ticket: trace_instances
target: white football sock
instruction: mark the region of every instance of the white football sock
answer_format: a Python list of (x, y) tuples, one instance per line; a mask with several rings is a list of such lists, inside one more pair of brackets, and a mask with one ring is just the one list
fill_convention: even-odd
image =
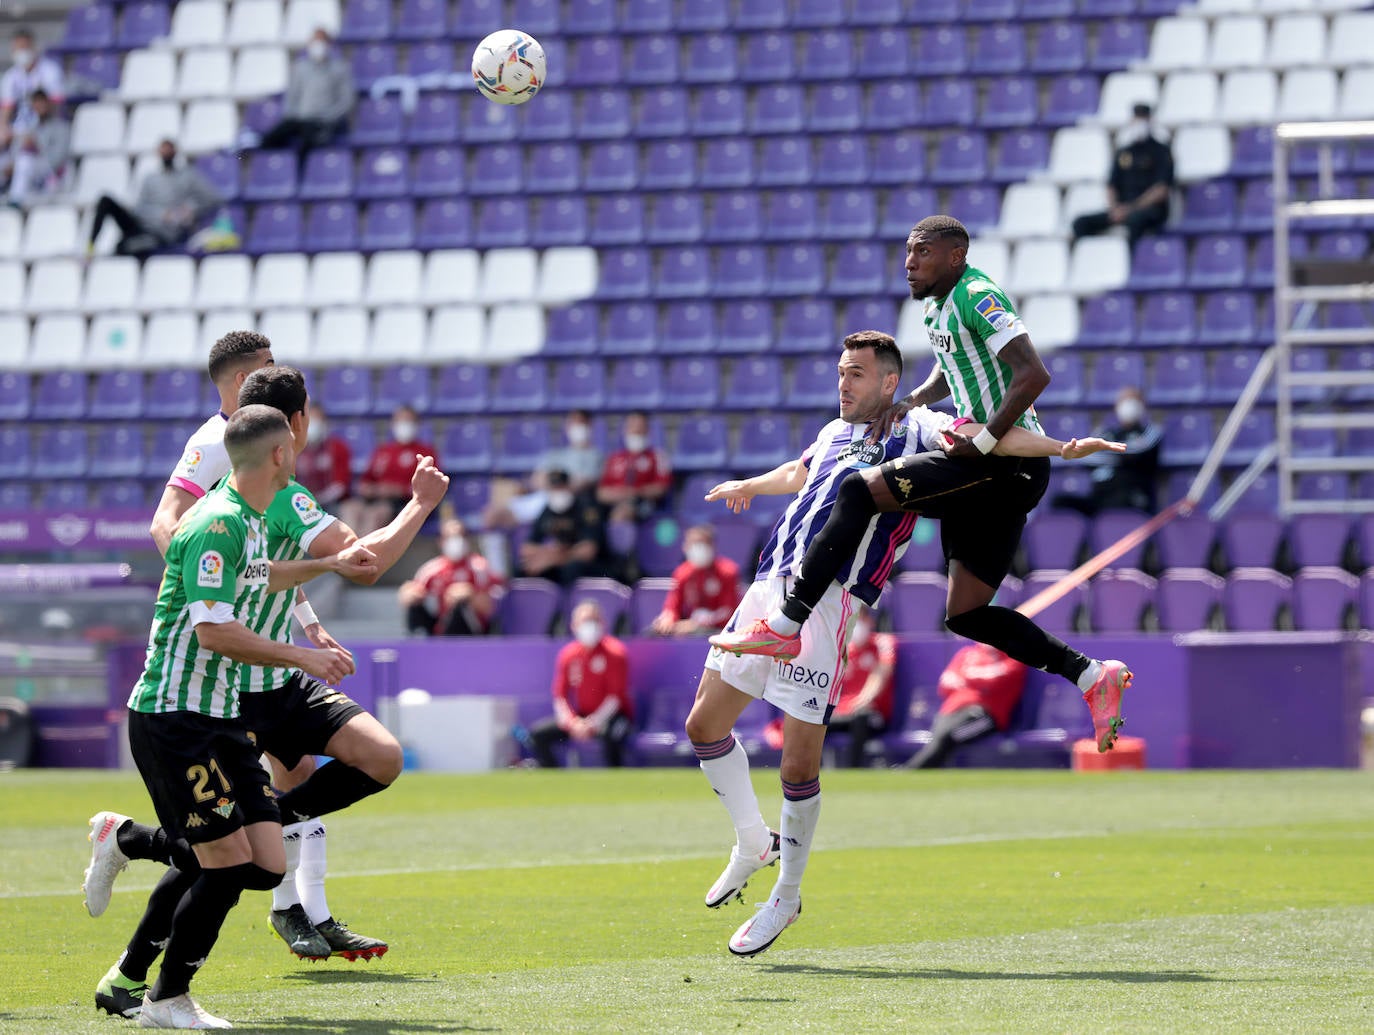
[(326, 827), (318, 818), (302, 824), (302, 835), (299, 867), (296, 874), (296, 885), (300, 899), (311, 922), (317, 925), (330, 918), (331, 914), (325, 895), (325, 879), (327, 867)]
[(800, 896), (800, 889), (820, 811), (821, 796), (819, 792), (811, 797), (800, 801), (784, 799), (781, 814), (779, 875), (769, 899), (780, 898), (785, 901), (796, 901)]
[(775, 632), (784, 636), (794, 636), (801, 630), (801, 624), (788, 617), (779, 609), (775, 609), (766, 620), (769, 627)]
[(1090, 660), (1087, 666), (1077, 679), (1077, 686), (1080, 691), (1088, 692), (1101, 676), (1104, 669), (1100, 661)]
[(731, 751), (719, 758), (700, 761), (700, 767), (728, 812), (734, 825), (738, 844), (743, 851), (757, 853), (766, 847), (770, 835), (759, 808), (757, 797), (750, 779), (748, 757), (742, 745), (736, 740)]
[(307, 824), (297, 823), (283, 826), (282, 830), (286, 864), (286, 870), (284, 878), (272, 892), (272, 908), (276, 911), (285, 910), (301, 902), (297, 890), (295, 876), (300, 862), (302, 833), (303, 829)]

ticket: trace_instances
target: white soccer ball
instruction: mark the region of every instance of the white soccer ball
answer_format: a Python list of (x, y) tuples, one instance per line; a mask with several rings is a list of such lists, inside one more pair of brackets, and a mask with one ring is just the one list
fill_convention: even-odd
[(546, 60), (542, 46), (529, 34), (513, 29), (503, 29), (490, 34), (477, 45), (472, 58), (472, 72), (478, 91), (489, 100), (505, 105), (520, 105), (532, 99), (545, 82)]

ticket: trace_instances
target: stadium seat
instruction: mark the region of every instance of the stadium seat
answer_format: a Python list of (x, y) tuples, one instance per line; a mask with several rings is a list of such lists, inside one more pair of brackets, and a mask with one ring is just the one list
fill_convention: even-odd
[(1156, 611), (1160, 631), (1166, 633), (1198, 631), (1210, 627), (1214, 615), (1221, 604), (1225, 581), (1218, 576), (1199, 567), (1171, 568), (1161, 574), (1157, 584), (1155, 597)]
[(38, 379), (33, 393), (32, 416), (38, 420), (79, 420), (87, 416), (88, 381), (83, 373), (62, 370), (44, 373)]
[(32, 208), (27, 214), (19, 247), (19, 257), (29, 261), (46, 259), (78, 254), (79, 224), (77, 211), (74, 206), (55, 204)]
[(940, 573), (908, 572), (899, 575), (891, 582), (884, 606), (890, 612), (893, 631), (900, 633), (928, 634), (944, 631), (947, 586), (945, 577)]
[(358, 363), (368, 362), (370, 355), (369, 320), (367, 312), (361, 308), (341, 307), (323, 310), (318, 315), (311, 352), (312, 360), (325, 362)]
[(1276, 78), (1272, 72), (1260, 70), (1241, 70), (1228, 72), (1222, 81), (1217, 110), (1218, 116), (1223, 123), (1233, 126), (1261, 123), (1271, 123), (1275, 120), (1278, 101), (1278, 86)]
[(720, 402), (720, 389), (721, 375), (719, 366), (712, 357), (677, 357), (669, 361), (665, 377), (666, 384), (671, 386), (671, 392), (664, 398), (663, 406), (675, 409), (715, 409)]
[[(1087, 601), (1088, 593), (1085, 587), (1080, 585), (1075, 587), (1064, 596), (1041, 610), (1034, 621), (1047, 631), (1060, 636), (1076, 630), (1080, 613)], [(1067, 570), (1051, 570), (1031, 571), (1024, 581), (1024, 597), (1028, 599), (1069, 575)]]
[(33, 455), (36, 469), (42, 471), (45, 479), (56, 478), (81, 478), (87, 475), (90, 465), (88, 430), (83, 426), (57, 426), (43, 428), (38, 434)]
[(1058, 240), (1033, 240), (1020, 242), (1014, 250), (1010, 275), (1004, 280), (1005, 288), (1015, 296), (1038, 292), (1052, 292), (1062, 289), (1066, 285), (1068, 274), (1068, 252), (1065, 244)]
[(25, 420), (29, 416), (32, 405), (31, 392), (31, 379), (27, 373), (5, 372), (0, 374), (0, 420), (17, 422)]
[(1053, 183), (1066, 184), (1082, 181), (1099, 182), (1109, 168), (1111, 159), (1110, 141), (1105, 131), (1095, 127), (1073, 127), (1055, 132), (1051, 146), (1047, 176)]
[(1348, 620), (1358, 610), (1359, 578), (1336, 567), (1308, 567), (1298, 572), (1292, 581), (1292, 612), (1294, 628), (1303, 631), (1337, 631), (1349, 628)]
[(927, 175), (929, 182), (944, 185), (982, 181), (988, 179), (988, 163), (986, 138), (978, 133), (954, 132), (943, 136), (937, 146), (934, 164)]
[(90, 367), (100, 369), (131, 366), (139, 362), (141, 351), (143, 320), (135, 313), (104, 312), (94, 316), (89, 327), (85, 349), (85, 361)]
[(679, 48), (677, 38), (660, 34), (636, 36), (629, 41), (630, 51), (624, 72), (625, 82), (635, 86), (659, 85), (675, 83), (681, 80)]
[(124, 62), (119, 91), (120, 97), (125, 103), (173, 97), (175, 89), (175, 56), (170, 52), (147, 50), (136, 50), (129, 54)]
[(423, 203), (417, 221), (419, 229), (416, 235), (415, 246), (422, 250), (446, 250), (466, 248), (473, 243), (471, 204), (465, 200), (436, 199)]
[(812, 178), (812, 154), (810, 142), (806, 138), (788, 135), (764, 139), (761, 143), (758, 176), (758, 185), (767, 187), (799, 186), (809, 184)]
[(1123, 565), (1103, 571), (1092, 580), (1089, 595), (1089, 619), (1094, 632), (1109, 634), (1136, 633), (1147, 629), (1146, 620), (1153, 612), (1156, 601), (1157, 585), (1155, 579), (1134, 568)]
[(186, 420), (202, 415), (197, 393), (203, 376), (199, 370), (177, 369), (163, 369), (154, 372), (148, 386), (142, 415), (150, 419), (165, 420)]
[(711, 353), (717, 349), (717, 334), (714, 308), (709, 304), (696, 301), (670, 303), (664, 310), (662, 325), (662, 339), (675, 351), (686, 353)]
[(728, 433), (724, 418), (718, 415), (689, 417), (679, 426), (674, 446), (670, 453), (672, 467), (678, 471), (687, 472), (721, 468), (726, 464), (728, 453)]
[(589, 235), (587, 205), (585, 198), (576, 195), (569, 197), (558, 197), (546, 199), (539, 204), (531, 228), (530, 245), (540, 248), (579, 246), (586, 243)]
[(500, 603), (497, 623), (502, 634), (508, 636), (545, 636), (551, 633), (554, 622), (560, 614), (562, 605), (562, 590), (546, 580), (531, 578), (518, 578), (511, 581)]
[[(558, 409), (571, 409), (579, 405), (565, 402), (557, 392), (550, 398), (548, 372), (544, 363), (536, 360), (523, 360), (506, 365), (496, 370), (489, 410), (496, 413), (546, 412), (552, 406)], [(560, 366), (560, 376), (566, 370), (581, 369), (589, 371), (596, 370), (597, 364), (580, 362)]]
[[(81, 297), (82, 272), (80, 264), (73, 259), (48, 259), (32, 264), (24, 307), (31, 314), (52, 313), (58, 314), (71, 310), (74, 301)], [(24, 282), (18, 277), (5, 277), (6, 281), (13, 279), (18, 287)], [(19, 297), (18, 292), (7, 297), (15, 300)]]
[(609, 386), (609, 398), (613, 399), (618, 407), (649, 410), (656, 409), (664, 405), (665, 392), (662, 378), (663, 368), (656, 360), (642, 359), (625, 359), (615, 364)]
[(1330, 118), (1336, 112), (1337, 98), (1337, 82), (1335, 70), (1329, 68), (1288, 70), (1283, 76), (1277, 103), (1276, 116), (1281, 121), (1303, 121)]
[(427, 350), (429, 356), (442, 360), (462, 359), (467, 360), (479, 356), (486, 340), (487, 328), (484, 310), (477, 306), (452, 305), (437, 307), (432, 313)]
[(230, 52), (223, 48), (199, 49), (183, 57), (180, 63), (174, 90), (167, 94), (183, 100), (197, 98), (224, 98), (229, 92), (231, 73)]
[(498, 305), (492, 308), (487, 326), (487, 335), (483, 346), (490, 360), (494, 362), (502, 362), (538, 352), (544, 339), (544, 324), (543, 309), (535, 305), (516, 303)]
[(1282, 612), (1291, 606), (1291, 580), (1275, 571), (1264, 568), (1250, 567), (1235, 570), (1227, 577), (1223, 595), (1223, 608), (1227, 628), (1232, 631), (1269, 631), (1279, 627)]
[(607, 355), (634, 355), (652, 353), (658, 348), (657, 309), (649, 302), (628, 302), (609, 305), (604, 308), (605, 328), (599, 351)]
[(1032, 569), (1072, 569), (1078, 565), (1088, 526), (1085, 518), (1075, 511), (1061, 510), (1049, 510), (1038, 514), (1027, 524), (1022, 541), (1028, 567)]
[(537, 260), (534, 251), (523, 248), (497, 248), (489, 251), (484, 255), (477, 290), (477, 300), (487, 304), (512, 301), (523, 301), (534, 297), (537, 274)]
[(541, 419), (520, 418), (507, 421), (501, 431), (495, 451), (495, 459), (487, 468), (499, 474), (526, 476), (536, 469), (542, 456), (550, 449), (551, 439), (547, 422)]

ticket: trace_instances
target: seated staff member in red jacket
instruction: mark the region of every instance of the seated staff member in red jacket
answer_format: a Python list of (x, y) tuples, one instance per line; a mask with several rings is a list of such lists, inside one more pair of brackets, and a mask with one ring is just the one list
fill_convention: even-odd
[(488, 631), (497, 603), (504, 591), (504, 580), (491, 569), (484, 557), (474, 549), (475, 544), (458, 518), (450, 516), (444, 519), (440, 528), (441, 555), (424, 563), (398, 591), (399, 602), (405, 611), (408, 633), (432, 635), (483, 635)]
[(1005, 730), (1024, 689), (1027, 667), (990, 646), (976, 643), (958, 650), (940, 677), (938, 688), (943, 700), (932, 730), (932, 740), (906, 764), (905, 768), (931, 768), (941, 766), (956, 747), (984, 737), (997, 730)]
[(421, 456), (433, 457), (435, 467), (439, 467), (439, 458), (432, 444), (419, 439), (420, 424), (417, 410), (407, 405), (401, 405), (394, 411), (390, 430), (392, 438), (376, 446), (356, 485), (356, 498), (349, 499), (343, 509), (348, 523), (360, 536), (384, 526), (394, 519), (409, 498), (409, 485)]
[(574, 608), (571, 624), (575, 639), (561, 650), (557, 658), (552, 687), (554, 715), (534, 725), (529, 732), (536, 760), (541, 767), (558, 767), (552, 745), (573, 740), (602, 739), (606, 766), (617, 767), (623, 765), (623, 744), (632, 731), (632, 702), (629, 694), (627, 653), (624, 644), (607, 633), (601, 609), (594, 601), (587, 601)]
[(894, 635), (876, 632), (872, 610), (864, 607), (857, 612), (850, 634), (837, 709), (829, 725), (829, 730), (847, 733), (849, 738), (844, 764), (854, 768), (864, 767), (866, 746), (869, 740), (886, 732), (892, 719), (897, 644)]
[(682, 537), (685, 561), (673, 571), (673, 583), (661, 611), (650, 627), (658, 635), (681, 637), (705, 634), (723, 629), (742, 597), (738, 564), (716, 554), (714, 528), (705, 524), (689, 528)]

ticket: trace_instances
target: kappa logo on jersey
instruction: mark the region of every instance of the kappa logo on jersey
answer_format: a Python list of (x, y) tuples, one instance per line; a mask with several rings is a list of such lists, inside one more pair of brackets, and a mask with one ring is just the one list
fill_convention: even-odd
[(995, 295), (988, 294), (974, 304), (974, 308), (993, 329), (997, 331), (1004, 330), (1011, 323), (1013, 318)]
[(198, 569), (197, 585), (203, 588), (221, 588), (223, 584), (223, 575), (224, 563), (222, 555), (216, 551), (206, 551), (200, 558)]
[(191, 814), (186, 819), (184, 824), (187, 829), (192, 829), (202, 827), (206, 825), (206, 821), (197, 814)]
[(292, 498), (292, 506), (303, 524), (310, 525), (320, 520), (324, 515), (313, 498), (305, 493), (295, 493)]
[(197, 470), (203, 459), (203, 454), (201, 450), (197, 448), (192, 448), (185, 453), (181, 460), (181, 468), (183, 472), (188, 474), (193, 473)]
[(207, 533), (212, 534), (227, 535), (229, 530), (222, 519), (216, 519), (207, 527)]

